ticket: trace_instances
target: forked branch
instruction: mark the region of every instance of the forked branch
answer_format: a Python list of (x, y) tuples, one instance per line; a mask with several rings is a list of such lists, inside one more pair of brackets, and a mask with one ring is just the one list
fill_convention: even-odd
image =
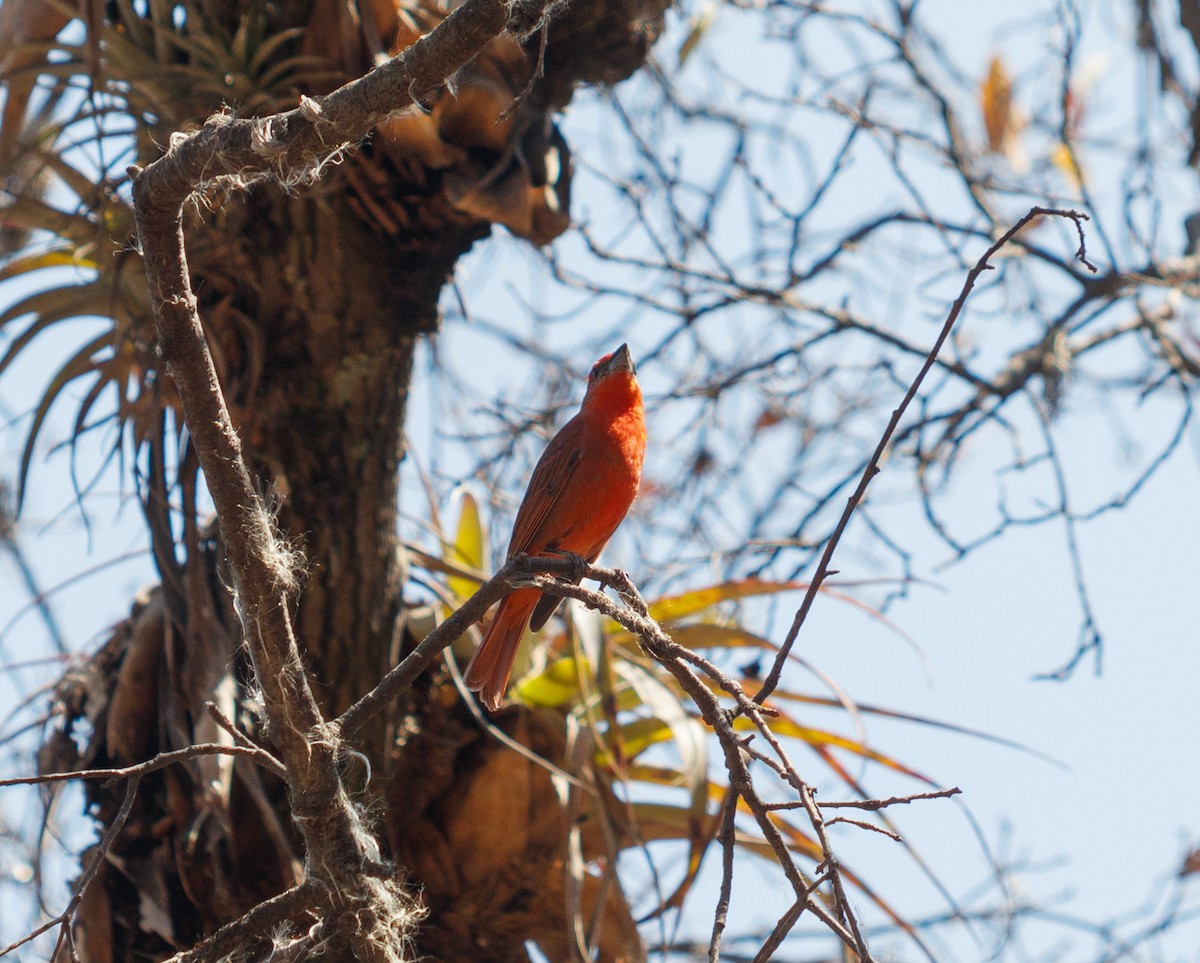
[(218, 180), (237, 187), (268, 175), (287, 186), (312, 176), (340, 150), (363, 139), (378, 120), (415, 104), (420, 108), (507, 25), (527, 33), (541, 22), (543, 8), (535, 2), (509, 6), (499, 0), (467, 0), (428, 35), (373, 72), (321, 98), (304, 98), (296, 109), (270, 117), (240, 120), (217, 114), (197, 134), (176, 136), (165, 155), (144, 169), (131, 168), (135, 212), (162, 358), (177, 387), (193, 445), (215, 506), (232, 572), (237, 606), (262, 693), (268, 730), (287, 772), (292, 814), (305, 840), (309, 876), (325, 884), (354, 953), (362, 960), (394, 961), (420, 911), (389, 870), (375, 865), (378, 852), (341, 785), (336, 763), (342, 750), (336, 729), (327, 726), (311, 690), (292, 626), (290, 606), (297, 588), (295, 554), (276, 532), (252, 478), (219, 385), (191, 286), (182, 225), (183, 206), (197, 191)]
[(879, 472), (882, 459), (906, 411), (916, 397), (925, 378), (934, 365), (942, 348), (960, 317), (967, 300), (983, 273), (992, 269), (991, 259), (1034, 220), (1041, 217), (1056, 217), (1070, 219), (1075, 225), (1079, 241), (1076, 257), (1093, 273), (1097, 270), (1087, 257), (1082, 224), (1089, 218), (1079, 211), (1033, 207), (990, 246), (971, 268), (938, 336), (901, 401), (894, 411), (882, 435), (822, 552), (816, 570), (785, 639), (760, 690), (753, 698), (761, 705), (777, 687), (785, 663), (822, 585), (833, 572), (831, 566), (833, 555), (855, 511), (862, 502), (869, 484)]

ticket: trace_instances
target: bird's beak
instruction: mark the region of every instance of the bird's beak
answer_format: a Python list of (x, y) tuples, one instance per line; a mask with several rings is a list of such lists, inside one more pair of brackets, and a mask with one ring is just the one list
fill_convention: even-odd
[(623, 371), (633, 374), (637, 374), (627, 344), (623, 344), (613, 353), (608, 366), (610, 372)]

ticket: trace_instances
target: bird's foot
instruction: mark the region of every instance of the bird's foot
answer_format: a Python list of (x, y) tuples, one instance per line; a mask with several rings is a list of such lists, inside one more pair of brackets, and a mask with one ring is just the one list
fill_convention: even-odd
[(572, 563), (572, 571), (555, 576), (564, 581), (577, 585), (581, 583), (586, 574), (589, 564), (587, 560), (573, 551), (555, 548), (546, 548), (543, 554), (564, 558)]

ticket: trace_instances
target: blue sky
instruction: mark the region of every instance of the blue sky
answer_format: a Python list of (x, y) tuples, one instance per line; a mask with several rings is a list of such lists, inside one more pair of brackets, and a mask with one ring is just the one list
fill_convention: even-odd
[[(1080, 624), (1079, 602), (1060, 524), (1013, 531), (954, 566), (909, 500), (878, 509), (916, 557), (922, 583), (888, 613), (915, 641), (921, 653), (862, 615), (822, 598), (800, 640), (799, 650), (858, 699), (1016, 739), (1064, 765), (959, 735), (875, 720), (868, 729), (874, 744), (944, 784), (956, 785), (989, 847), (1032, 868), (1020, 873), (1017, 897), (1050, 903), (1058, 913), (1098, 922), (1134, 912), (1158, 895), (1188, 849), (1200, 843), (1200, 773), (1193, 746), (1200, 723), (1200, 659), (1193, 599), (1200, 521), (1196, 489), (1200, 436), (1192, 425), (1179, 449), (1131, 505), (1080, 527), (1080, 554), (1104, 644), (1102, 673), (1088, 659), (1063, 683), (1035, 679), (1070, 659)], [(22, 525), (23, 546), (44, 585), (144, 547), (130, 485), (109, 470), (88, 502), (86, 526), (74, 505), (64, 454), (38, 458)], [(1133, 450), (1114, 444), (1105, 399), (1084, 393), (1070, 398), (1053, 431), (1072, 471), (1067, 481), (1080, 507), (1102, 502), (1144, 466), (1171, 427), (1168, 402), (1153, 400), (1129, 413)], [(584, 372), (597, 328), (548, 330), (527, 321), (527, 305), (553, 312), (564, 301), (537, 257), (502, 235), (472, 254), (456, 273), (464, 295), (489, 323), (571, 345)], [(1017, 70), (1046, 52), (1027, 38), (1045, 4), (981, 4), (923, 3), (922, 16), (938, 25), (959, 70), (978, 76), (992, 51), (1002, 48)], [(989, 875), (975, 832), (956, 804), (940, 801), (897, 811), (894, 819), (952, 893), (964, 894)], [(1121, 136), (1132, 127), (1139, 67), (1130, 57), (1124, 19), (1109, 5), (1089, 5), (1083, 57), (1105, 64), (1097, 95), (1096, 136)], [(57, 597), (55, 612), (72, 644), (89, 649), (125, 613), (134, 592), (153, 578), (143, 555), (100, 569)], [(893, 842), (843, 826), (833, 836), (840, 855), (901, 909), (917, 916), (945, 911), (945, 904)], [(486, 324), (451, 319), (437, 346), (462, 371), (480, 372), (474, 392), (533, 404), (542, 373), (528, 366), (494, 364), (499, 349)], [(448, 477), (469, 459), (440, 448), (430, 429), (438, 411), (472, 411), (473, 398), (455, 396), (455, 382), (432, 376), (423, 354), (408, 429), (414, 452)], [(22, 418), (63, 343), (36, 344), (37, 353), (0, 382), (0, 420), (17, 419), (0, 436), (1, 463), (14, 466), (20, 452)], [(973, 450), (946, 507), (967, 529), (986, 530), (994, 515), (994, 452)], [(932, 341), (929, 282), (909, 263), (892, 264), (895, 323), (915, 340)], [(1046, 918), (1018, 936), (1004, 959), (1091, 959), (1086, 936)], [(780, 887), (765, 869), (745, 870), (738, 927), (772, 923)], [(47, 650), (36, 614), (24, 614), (0, 640), (0, 661), (10, 663)], [(596, 164), (604, 161), (597, 113), (582, 105), (565, 121), (569, 139)], [(862, 526), (852, 526), (836, 565), (848, 580), (876, 576)], [(677, 418), (664, 406), (653, 426), (646, 474), (666, 476)], [(1200, 960), (1200, 930), (1194, 922), (1137, 959)], [(0, 710), (17, 703), (57, 673), (43, 667), (8, 674), (0, 685)], [(1171, 202), (1169, 232), (1198, 199), (1191, 172), (1177, 172), (1163, 193)], [(0, 559), (0, 625), (27, 603), (8, 558)], [(850, 179), (844, 203), (880, 204), (887, 196), (864, 161), (862, 181)], [(650, 317), (623, 333), (637, 356), (657, 342), (669, 320)], [(1098, 196), (1121, 176), (1116, 149), (1091, 157)], [(640, 574), (636, 532), (615, 539), (607, 560)], [(517, 496), (538, 443), (531, 441), (499, 480)], [(604, 202), (577, 192), (577, 216), (604, 231)], [(975, 959), (992, 943), (959, 935), (945, 945), (957, 959)], [(999, 323), (985, 296), (962, 320), (966, 332)], [(643, 374), (652, 400), (669, 390), (670, 367), (649, 365)], [(779, 638), (791, 611), (759, 610), (760, 630)], [(770, 75), (770, 62), (738, 60), (735, 46), (720, 57), (732, 69)], [(406, 510), (421, 515), (423, 500), (411, 463), (405, 476)], [(1017, 479), (1011, 483), (1030, 506), (1053, 493)], [(867, 786), (881, 793), (915, 790), (868, 771)], [(40, 451), (65, 438), (70, 419), (60, 411)], [(894, 491), (906, 478), (897, 467), (878, 479), (879, 491)], [(22, 882), (20, 862), (8, 851), (0, 878)], [(1, 811), (12, 822), (31, 818), (10, 795)], [(713, 339), (734, 346), (746, 333), (731, 326)], [(883, 939), (899, 959), (916, 958), (910, 947)], [(691, 910), (702, 929), (708, 909), (701, 898)], [(82, 462), (96, 459), (98, 438), (84, 445)], [(78, 810), (78, 796), (63, 803), (63, 820)], [(698, 65), (690, 82), (702, 86), (711, 79)], [(952, 291), (962, 280), (952, 275), (937, 282)], [(731, 214), (728, 231), (748, 229)], [(663, 43), (679, 42), (681, 25)]]

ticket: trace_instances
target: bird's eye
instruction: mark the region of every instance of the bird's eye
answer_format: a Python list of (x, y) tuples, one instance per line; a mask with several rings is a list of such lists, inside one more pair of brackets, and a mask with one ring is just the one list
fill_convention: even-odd
[(613, 356), (610, 352), (598, 360), (594, 365), (589, 375), (589, 382), (594, 381), (601, 373)]

